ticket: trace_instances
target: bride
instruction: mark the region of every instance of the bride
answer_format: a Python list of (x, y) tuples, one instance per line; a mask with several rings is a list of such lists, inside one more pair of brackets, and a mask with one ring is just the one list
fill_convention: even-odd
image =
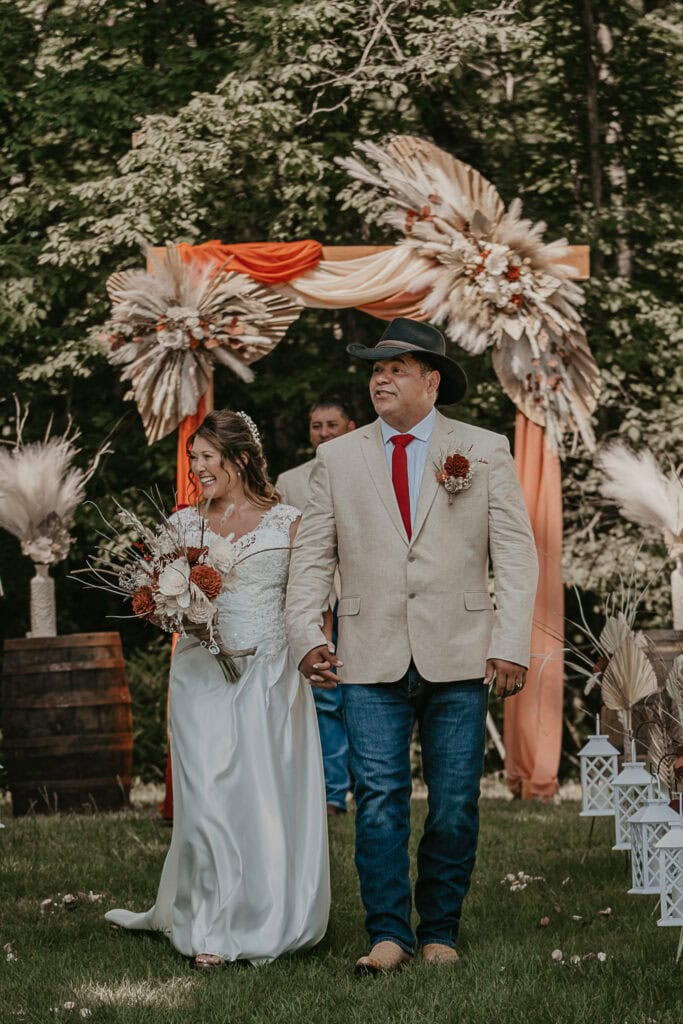
[(185, 507), (171, 517), (189, 544), (201, 545), (202, 533), (233, 535), (239, 552), (235, 587), (220, 596), (220, 634), (225, 647), (237, 649), (257, 648), (254, 655), (237, 659), (243, 674), (236, 683), (228, 683), (215, 659), (193, 636), (178, 641), (170, 672), (170, 725), (174, 803), (173, 831), (154, 906), (144, 914), (111, 909), (106, 920), (123, 928), (157, 930), (166, 933), (175, 948), (204, 970), (239, 960), (260, 964), (320, 942), (326, 930), (330, 900), (324, 779), (313, 694), (301, 678), (286, 645), (283, 614), (290, 550), (301, 513), (281, 503), (266, 475), (266, 465), (257, 429), (247, 414), (222, 410), (208, 414), (188, 443), (191, 481), (201, 483), (204, 501), (200, 508)]

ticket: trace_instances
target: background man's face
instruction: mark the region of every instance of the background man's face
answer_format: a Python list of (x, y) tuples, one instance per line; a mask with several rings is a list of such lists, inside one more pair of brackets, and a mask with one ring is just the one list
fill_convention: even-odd
[(333, 438), (349, 432), (355, 428), (354, 421), (346, 418), (339, 408), (332, 406), (327, 407), (318, 407), (313, 410), (310, 416), (309, 433), (311, 444), (314, 450), (322, 443)]

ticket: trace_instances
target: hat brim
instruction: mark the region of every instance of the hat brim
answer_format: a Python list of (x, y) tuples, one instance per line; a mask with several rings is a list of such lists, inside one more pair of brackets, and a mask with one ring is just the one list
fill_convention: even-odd
[(354, 357), (370, 361), (385, 360), (410, 355), (415, 355), (438, 370), (441, 376), (437, 401), (437, 405), (450, 405), (461, 401), (467, 390), (467, 377), (461, 366), (449, 357), (427, 351), (419, 346), (411, 346), (402, 342), (400, 347), (394, 348), (386, 341), (381, 348), (373, 348), (359, 344), (351, 344), (347, 346), (347, 352)]

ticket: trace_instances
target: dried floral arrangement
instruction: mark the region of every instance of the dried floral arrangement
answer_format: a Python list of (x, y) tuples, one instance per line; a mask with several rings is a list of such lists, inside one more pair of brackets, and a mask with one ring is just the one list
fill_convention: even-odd
[(63, 435), (51, 436), (52, 420), (41, 442), (24, 442), (24, 433), (29, 410), (22, 412), (17, 402), (16, 423), (16, 439), (0, 447), (0, 526), (20, 539), (22, 551), (36, 564), (36, 575), (31, 583), (31, 636), (50, 636), (56, 634), (56, 616), (53, 581), (49, 576), (49, 566), (66, 558), (72, 541), (69, 531), (77, 508), (85, 499), (87, 483), (96, 470), (103, 455), (112, 451), (106, 441), (85, 469), (78, 467), (74, 461), (80, 450), (76, 445), (80, 433), (70, 421)]
[(176, 247), (168, 244), (163, 259), (148, 249), (152, 272), (139, 269), (113, 273), (106, 286), (112, 303), (112, 316), (107, 328), (108, 358), (112, 365), (122, 367), (121, 378), (132, 386), (126, 397), (136, 401), (150, 445), (168, 434), (187, 416), (195, 413), (201, 396), (207, 391), (213, 364), (225, 365), (244, 381), (254, 379), (249, 365), (271, 352), (301, 313), (300, 305), (246, 276), (229, 271), (229, 261), (223, 266), (185, 263)]
[(660, 467), (653, 453), (646, 447), (636, 454), (621, 442), (613, 442), (604, 446), (595, 456), (595, 465), (604, 478), (599, 490), (604, 498), (616, 504), (624, 518), (639, 525), (648, 538), (653, 530), (661, 534), (671, 559), (676, 563), (671, 576), (673, 620), (674, 629), (683, 629), (683, 472), (673, 467), (666, 474)]
[(571, 269), (556, 262), (568, 251), (564, 239), (547, 244), (541, 239), (546, 225), (522, 219), (520, 200), (514, 200), (507, 210), (494, 186), (475, 170), (423, 139), (398, 135), (382, 146), (368, 142), (357, 142), (355, 157), (337, 160), (354, 178), (370, 186), (374, 197), (385, 197), (387, 208), (382, 219), (403, 234), (397, 243), (431, 262), (431, 267), (415, 279), (414, 291), (429, 290), (421, 305), (425, 316), (444, 326), (448, 337), (473, 355), (493, 346), (493, 365), (506, 393), (529, 419), (545, 427), (547, 443), (554, 449), (560, 449), (564, 431), (578, 431), (590, 451), (595, 443), (590, 420), (599, 394), (599, 372), (588, 346), (578, 311), (584, 299), (581, 290), (571, 279)]

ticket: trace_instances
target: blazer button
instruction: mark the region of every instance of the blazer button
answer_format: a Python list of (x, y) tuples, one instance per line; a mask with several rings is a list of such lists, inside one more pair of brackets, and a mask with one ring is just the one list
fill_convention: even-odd
[(414, 555), (410, 555), (407, 560), (411, 563), (415, 561), (416, 560)]
[(411, 593), (408, 595), (410, 599), (411, 599), (415, 598), (416, 594), (415, 593)]

